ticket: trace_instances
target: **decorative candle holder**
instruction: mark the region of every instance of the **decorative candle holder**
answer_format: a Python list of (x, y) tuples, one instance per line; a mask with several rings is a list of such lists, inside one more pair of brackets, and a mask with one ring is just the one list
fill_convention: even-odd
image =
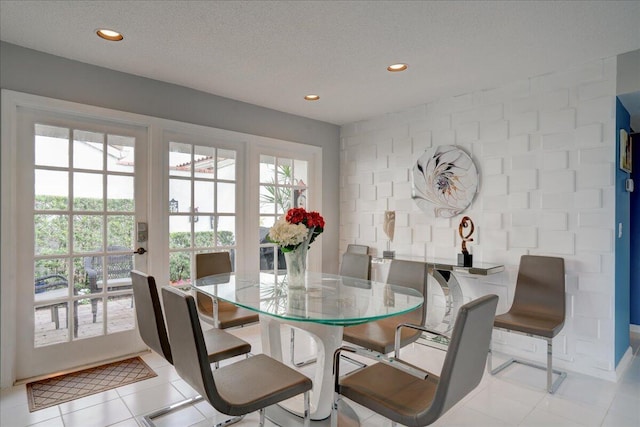
[[(469, 252), (465, 243), (473, 241), (472, 235), (474, 231), (474, 226), (473, 222), (470, 217), (464, 216), (461, 221), (459, 225), (459, 233), (462, 240), (462, 253), (458, 253), (458, 260), (457, 262), (458, 266), (468, 267), (472, 267), (473, 263), (473, 256)], [(464, 236), (463, 229), (470, 227), (469, 233)]]

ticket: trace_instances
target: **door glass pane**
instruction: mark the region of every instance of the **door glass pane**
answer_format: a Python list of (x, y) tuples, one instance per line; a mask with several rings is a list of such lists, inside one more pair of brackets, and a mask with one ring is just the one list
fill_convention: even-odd
[(221, 213), (235, 213), (235, 197), (236, 185), (233, 183), (226, 183), (220, 182), (217, 184), (218, 194), (219, 194), (218, 201), (217, 211)]
[(74, 215), (73, 232), (73, 238), (74, 250), (80, 252), (94, 252), (102, 250), (103, 246), (103, 217), (100, 215)]
[(194, 203), (197, 208), (199, 213), (213, 213), (215, 209), (214, 210), (215, 192), (215, 183), (212, 181), (194, 181)]
[(34, 345), (36, 348), (54, 344), (63, 343), (69, 340), (69, 302), (62, 302), (45, 305), (35, 307), (34, 312), (35, 327), (34, 328)]
[(35, 169), (35, 210), (65, 210), (69, 209), (68, 185), (69, 173), (66, 171), (59, 171)]
[(200, 178), (215, 179), (215, 149), (212, 147), (194, 146), (194, 174), (195, 178)]
[(39, 124), (35, 124), (35, 166), (69, 167), (69, 129)]
[(134, 198), (134, 176), (107, 175), (107, 211), (133, 212), (135, 207)]
[[(215, 241), (213, 228), (209, 230), (203, 231), (197, 231), (194, 236), (195, 246), (197, 248), (213, 248), (215, 245)], [(202, 222), (209, 222), (208, 226), (213, 227), (211, 219)], [(215, 218), (213, 216), (207, 218)]]
[(125, 172), (129, 172), (133, 173), (133, 169), (135, 164), (135, 154), (134, 152), (135, 138), (126, 136), (112, 135), (107, 135), (107, 171)]
[(192, 145), (174, 142), (169, 142), (169, 175), (174, 176), (191, 177), (191, 151)]
[(293, 161), (290, 159), (282, 159), (278, 159), (277, 178), (277, 183), (283, 185), (291, 185), (293, 178), (293, 166), (292, 168)]
[(77, 257), (73, 258), (73, 291), (74, 295), (86, 295), (92, 293), (89, 284), (89, 276), (86, 270), (93, 271), (92, 260), (93, 256), (89, 256), (85, 257)]
[(275, 157), (262, 155), (260, 157), (260, 183), (270, 183), (272, 184), (276, 182), (275, 173)]
[(103, 198), (103, 175), (96, 173), (81, 173), (77, 172), (73, 174), (73, 185), (74, 197), (73, 204), (74, 210), (89, 211), (101, 211), (104, 209)]
[[(106, 276), (107, 282), (107, 291), (121, 291), (131, 289), (132, 284), (130, 274), (133, 264), (133, 255), (127, 254), (114, 254), (106, 256), (107, 266)], [(104, 281), (99, 281), (97, 285), (100, 291), (104, 285)], [(125, 250), (128, 248), (116, 248), (120, 250)]]
[(73, 161), (74, 168), (80, 169), (103, 170), (104, 158), (104, 135), (105, 134), (79, 130), (74, 130)]
[(218, 179), (225, 180), (236, 180), (236, 152), (232, 150), (217, 149), (217, 175)]
[(186, 248), (191, 246), (190, 225), (190, 216), (178, 216), (172, 215), (169, 219), (169, 229), (170, 237), (169, 242), (170, 248)]
[(78, 339), (93, 337), (104, 335), (103, 326), (103, 298), (97, 297), (78, 300), (77, 304), (73, 304), (77, 311), (77, 332), (74, 330), (74, 336)]
[(306, 186), (306, 183), (308, 183), (308, 162), (301, 160), (293, 160), (294, 168), (294, 178), (293, 180), (294, 184), (299, 185)]
[(276, 187), (267, 185), (260, 185), (260, 213), (269, 214), (275, 214)]
[(69, 275), (68, 261), (64, 258), (48, 258), (44, 259), (40, 259), (34, 262), (34, 302), (61, 298), (69, 297), (69, 283), (68, 279)]
[(235, 238), (235, 216), (221, 216), (217, 218), (217, 225), (216, 229), (217, 243), (218, 246), (235, 246), (236, 243)]
[(179, 179), (169, 179), (169, 197), (170, 201), (174, 202), (175, 210), (172, 210), (172, 204), (169, 205), (170, 212), (190, 212), (191, 202), (191, 183), (189, 180)]
[(276, 187), (276, 196), (275, 200), (276, 212), (279, 216), (282, 215), (293, 206), (292, 203), (292, 199), (293, 189), (290, 187)]
[(129, 294), (125, 295), (108, 297), (107, 302), (107, 333), (112, 333), (131, 330), (135, 327), (135, 315), (133, 303), (133, 294)]
[(134, 246), (134, 236), (132, 232), (135, 228), (135, 217), (132, 215), (116, 215), (107, 217), (107, 247), (123, 247), (132, 250)]
[(69, 250), (68, 243), (69, 215), (46, 215), (34, 214), (35, 240), (34, 255), (66, 254)]
[(189, 285), (191, 282), (190, 278), (191, 276), (190, 266), (191, 262), (191, 257), (190, 252), (172, 252), (169, 257), (170, 269), (169, 273), (171, 278), (169, 278), (171, 286), (176, 286)]

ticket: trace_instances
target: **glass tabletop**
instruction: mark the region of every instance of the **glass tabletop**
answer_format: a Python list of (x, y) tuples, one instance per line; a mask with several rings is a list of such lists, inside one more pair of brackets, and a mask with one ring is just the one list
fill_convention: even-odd
[(290, 320), (303, 321), (334, 325), (355, 325), (397, 315), (411, 311), (421, 306), (425, 300), (418, 290), (389, 284), (322, 273), (306, 272), (306, 287), (302, 289), (289, 289), (286, 280), (286, 274), (276, 275), (268, 273), (252, 274), (226, 274), (207, 276), (197, 280), (195, 286), (200, 291), (211, 296), (260, 313)]

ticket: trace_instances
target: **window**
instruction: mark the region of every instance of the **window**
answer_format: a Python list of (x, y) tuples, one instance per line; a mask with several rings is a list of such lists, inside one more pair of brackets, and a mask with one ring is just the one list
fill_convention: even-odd
[(169, 260), (169, 278), (172, 286), (189, 285), (195, 276), (195, 253), (230, 250), (233, 264), (236, 249), (237, 222), (236, 205), (237, 181), (236, 176), (237, 151), (233, 150), (210, 146), (170, 140), (169, 145)]
[(260, 217), (259, 221), (260, 229), (260, 271), (272, 271), (286, 268), (284, 257), (281, 251), (277, 250), (277, 246), (269, 242), (267, 235), (270, 228), (278, 218), (286, 213), (291, 207), (307, 207), (309, 166), (308, 161), (267, 155), (261, 155), (259, 168), (260, 172), (260, 195), (259, 205)]

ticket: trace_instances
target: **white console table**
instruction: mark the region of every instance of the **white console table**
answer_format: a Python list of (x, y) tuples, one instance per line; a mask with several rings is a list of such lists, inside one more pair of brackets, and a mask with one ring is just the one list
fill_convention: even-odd
[[(505, 271), (504, 265), (491, 264), (485, 263), (475, 263), (470, 267), (466, 267), (460, 266), (453, 262), (445, 260), (426, 259), (421, 257), (401, 256), (397, 256), (393, 258), (372, 257), (372, 264), (382, 266), (388, 266), (393, 259), (424, 262), (427, 264), (428, 272), (438, 284), (442, 290), (445, 300), (445, 310), (441, 324), (435, 328), (446, 334), (450, 332), (453, 327), (454, 321), (460, 306), (464, 304), (464, 296), (456, 274), (460, 274), (478, 276), (487, 276)], [(385, 277), (374, 277), (378, 281), (386, 281), (386, 274)]]

